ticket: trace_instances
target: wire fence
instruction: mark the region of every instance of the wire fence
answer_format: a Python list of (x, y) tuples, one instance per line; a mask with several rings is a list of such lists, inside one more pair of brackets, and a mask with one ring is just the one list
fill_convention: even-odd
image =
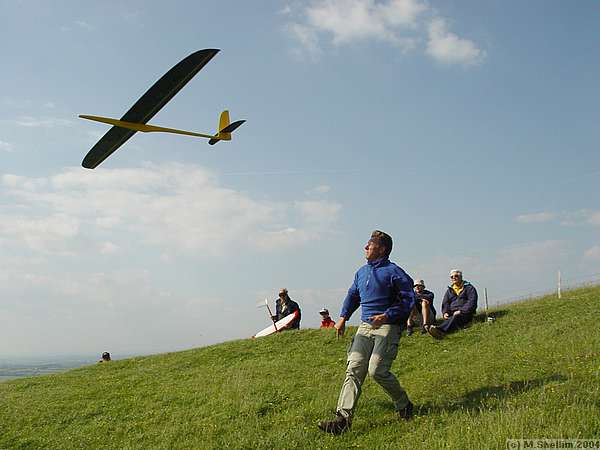
[(503, 297), (495, 298), (490, 303), (490, 307), (496, 307), (502, 305), (519, 302), (534, 298), (551, 295), (559, 295), (559, 292), (564, 293), (575, 289), (600, 285), (600, 273), (584, 276), (586, 277), (576, 277), (562, 278), (561, 280), (560, 271), (557, 275), (557, 283), (554, 287), (543, 290), (530, 291), (524, 294), (512, 296), (508, 295)]

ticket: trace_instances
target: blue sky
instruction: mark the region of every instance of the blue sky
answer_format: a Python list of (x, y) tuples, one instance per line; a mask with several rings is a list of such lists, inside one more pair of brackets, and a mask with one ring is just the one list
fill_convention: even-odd
[[(599, 5), (592, 1), (475, 2), (403, 0), (316, 0), (244, 2), (82, 2), (0, 1), (0, 46), (3, 57), (0, 98), (0, 354), (163, 352), (247, 337), (268, 324), (266, 313), (255, 305), (285, 285), (303, 309), (303, 327), (318, 326), (318, 310), (326, 305), (336, 316), (354, 273), (364, 260), (363, 246), (373, 228), (385, 230), (395, 238), (392, 258), (415, 278), (423, 278), (440, 303), (451, 268), (459, 268), (482, 291), (487, 287), (492, 305), (528, 293), (553, 289), (558, 269), (567, 283), (598, 277), (600, 270), (599, 136)], [(232, 141), (211, 147), (203, 140), (173, 135), (137, 134), (93, 172), (80, 167), (81, 159), (109, 127), (76, 118), (79, 113), (119, 117), (166, 71), (185, 56), (204, 47), (222, 50), (150, 123), (207, 133), (216, 127), (220, 110), (229, 108), (233, 120), (247, 119)]]

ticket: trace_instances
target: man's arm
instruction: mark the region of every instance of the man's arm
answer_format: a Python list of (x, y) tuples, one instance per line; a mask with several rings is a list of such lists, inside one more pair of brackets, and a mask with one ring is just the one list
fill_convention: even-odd
[[(379, 320), (380, 324), (386, 322), (394, 323), (400, 320), (406, 320), (415, 303), (414, 300), (414, 284), (412, 279), (404, 273), (392, 275), (392, 297), (393, 295), (392, 303), (388, 309), (384, 313), (385, 317)], [(372, 321), (372, 325), (378, 326), (376, 323)]]
[(357, 283), (357, 276), (356, 274), (353, 283), (349, 289), (346, 297), (343, 302), (342, 309), (340, 314), (340, 318), (335, 325), (336, 332), (336, 336), (342, 336), (345, 331), (345, 323), (358, 308), (360, 304), (360, 297), (358, 288)]
[(474, 314), (477, 308), (478, 295), (476, 290), (474, 286), (470, 285), (471, 286), (465, 286), (465, 293), (467, 297), (467, 301), (465, 303), (460, 309), (462, 313), (467, 314)]
[(449, 314), (450, 298), (450, 288), (448, 288), (445, 293), (442, 303), (442, 314), (445, 315)]

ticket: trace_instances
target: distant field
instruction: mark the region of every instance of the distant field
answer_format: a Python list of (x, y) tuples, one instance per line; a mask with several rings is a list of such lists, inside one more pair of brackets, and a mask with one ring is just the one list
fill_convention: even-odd
[(53, 358), (53, 362), (48, 359), (36, 358), (30, 358), (28, 359), (16, 359), (10, 360), (6, 359), (0, 360), (0, 382), (18, 378), (45, 375), (60, 372), (94, 363), (96, 359), (90, 358), (79, 359), (67, 358)]
[(383, 391), (371, 379), (366, 382), (351, 432), (338, 437), (323, 434), (315, 427), (318, 420), (332, 416), (344, 373), (346, 348), (355, 329), (342, 339), (335, 339), (332, 330), (294, 330), (258, 340), (241, 340), (182, 352), (136, 358), (89, 366), (57, 374), (9, 381), (0, 384), (0, 448), (301, 448), (326, 448), (487, 449), (506, 448), (507, 438), (591, 438), (600, 436), (600, 287), (568, 291), (561, 300), (547, 297), (495, 309), (496, 322), (480, 322), (440, 342), (422, 335), (401, 338), (399, 356), (392, 368), (416, 405), (417, 416), (410, 422), (399, 421)]

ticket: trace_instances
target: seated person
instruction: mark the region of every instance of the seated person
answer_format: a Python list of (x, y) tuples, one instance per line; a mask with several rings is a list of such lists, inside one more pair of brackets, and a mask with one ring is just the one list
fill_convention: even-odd
[(111, 361), (110, 353), (108, 352), (103, 352), (101, 356), (101, 360), (98, 361), (99, 363)]
[(330, 328), (334, 327), (335, 323), (336, 322), (331, 319), (329, 312), (326, 308), (324, 308), (318, 313), (321, 315), (322, 319), (321, 323), (320, 328)]
[(275, 301), (276, 305), (276, 315), (272, 317), (275, 322), (282, 319), (288, 315), (298, 311), (298, 317), (291, 324), (287, 329), (299, 329), (300, 325), (301, 315), (301, 311), (298, 304), (291, 299), (288, 294), (288, 290), (284, 288), (279, 291), (279, 298)]
[(478, 294), (475, 288), (470, 282), (463, 280), (463, 276), (461, 270), (452, 270), (450, 276), (452, 283), (448, 288), (444, 296), (442, 303), (442, 312), (444, 321), (438, 326), (432, 325), (426, 329), (430, 335), (437, 339), (443, 339), (446, 333), (453, 331), (471, 322), (476, 311), (477, 307)]
[(421, 334), (425, 334), (427, 327), (435, 322), (436, 311), (433, 304), (434, 297), (434, 293), (425, 289), (424, 280), (420, 279), (415, 281), (414, 287), (415, 295), (415, 302), (407, 322), (407, 335), (409, 336), (413, 334), (413, 329), (415, 321), (420, 315), (420, 326)]

